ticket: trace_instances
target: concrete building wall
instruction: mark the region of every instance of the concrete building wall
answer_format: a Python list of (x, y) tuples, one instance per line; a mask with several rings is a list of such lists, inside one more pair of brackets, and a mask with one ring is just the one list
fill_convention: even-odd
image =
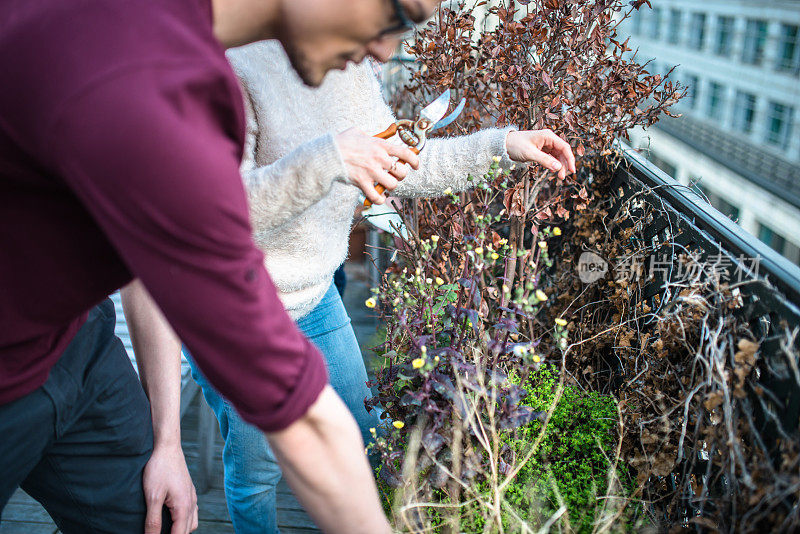
[[(686, 0), (655, 0), (653, 12), (644, 6), (638, 14), (621, 26), (621, 32), (631, 34), (630, 46), (637, 50), (638, 62), (652, 61), (651, 72), (663, 74), (676, 65), (671, 78), (690, 86), (695, 95), (694, 106), (688, 98), (676, 107), (681, 114), (744, 142), (743, 146), (768, 152), (800, 169), (800, 1), (778, 1), (706, 0), (702, 3)], [(730, 168), (712, 160), (692, 146), (656, 127), (646, 131), (631, 132), (631, 142), (636, 147), (645, 149), (654, 161), (674, 172), (676, 178), (684, 184), (697, 181), (715, 205), (733, 209), (738, 221), (746, 230), (772, 244), (795, 263), (800, 263), (800, 208), (765, 190)], [(770, 133), (776, 104), (782, 107), (787, 133), (778, 143)], [(743, 131), (744, 117), (743, 95), (754, 95), (755, 102), (750, 131)], [(786, 32), (795, 29), (794, 54), (786, 61)], [(730, 28), (728, 45), (721, 53), (717, 46), (721, 27)], [(760, 60), (753, 65), (754, 37), (763, 44)], [(710, 100), (716, 88), (718, 106), (712, 106)], [(697, 28), (704, 17), (704, 29), (701, 39)]]

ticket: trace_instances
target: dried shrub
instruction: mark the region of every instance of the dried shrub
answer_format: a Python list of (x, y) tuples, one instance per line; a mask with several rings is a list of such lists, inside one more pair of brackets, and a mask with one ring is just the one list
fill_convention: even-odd
[[(616, 271), (588, 286), (574, 276), (559, 277), (557, 290), (561, 295), (561, 313), (581, 329), (565, 365), (576, 381), (591, 390), (613, 394), (618, 399), (624, 430), (621, 451), (636, 478), (637, 494), (647, 503), (653, 522), (665, 531), (788, 532), (799, 530), (800, 462), (797, 449), (800, 438), (797, 417), (791, 407), (799, 389), (797, 332), (774, 318), (752, 316), (753, 294), (770, 294), (768, 284), (753, 273), (733, 276), (746, 266), (723, 256), (685, 248), (681, 229), (675, 229), (654, 240), (646, 230), (657, 221), (673, 216), (660, 203), (656, 192), (646, 190), (620, 201), (608, 186), (608, 169), (600, 164), (594, 171), (597, 178), (590, 188), (590, 208), (577, 215), (566, 230), (560, 261), (564, 269), (575, 269), (572, 260), (589, 247), (601, 257), (618, 259)], [(659, 292), (650, 298), (652, 284), (660, 283)], [(652, 261), (665, 251), (668, 262)], [(767, 355), (762, 354), (762, 346), (770, 346)], [(666, 282), (654, 281), (660, 275)]]

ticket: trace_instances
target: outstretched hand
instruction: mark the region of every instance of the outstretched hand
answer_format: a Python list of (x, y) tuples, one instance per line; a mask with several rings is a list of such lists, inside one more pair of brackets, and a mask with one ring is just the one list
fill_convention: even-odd
[(337, 135), (335, 139), (348, 171), (348, 181), (361, 189), (365, 196), (374, 204), (382, 204), (385, 200), (385, 196), (375, 190), (375, 183), (382, 185), (387, 191), (393, 190), (408, 172), (405, 162), (415, 169), (419, 168), (419, 160), (416, 154), (404, 145), (398, 145), (376, 137), (371, 136), (355, 128), (350, 128)]
[(506, 149), (510, 158), (515, 161), (525, 163), (537, 163), (550, 170), (558, 173), (559, 178), (564, 179), (568, 173), (576, 173), (575, 158), (569, 143), (548, 129), (541, 130), (521, 131), (511, 131), (506, 138)]

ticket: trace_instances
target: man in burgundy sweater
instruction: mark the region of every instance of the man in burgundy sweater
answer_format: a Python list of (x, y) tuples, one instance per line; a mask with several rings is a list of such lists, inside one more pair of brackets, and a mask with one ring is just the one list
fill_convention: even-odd
[[(322, 528), (332, 532), (388, 532), (354, 421), (328, 384), (323, 360), (283, 310), (252, 240), (245, 197), (238, 171), (244, 131), (241, 95), (222, 48), (266, 38), (280, 38), (304, 82), (318, 85), (327, 71), (368, 54), (384, 55), (397, 44), (397, 32), (427, 17), (438, 2), (427, 0), (7, 0), (0, 18), (0, 285), (0, 511), (18, 485), (42, 502), (63, 532), (141, 532), (146, 526), (142, 472), (154, 451), (148, 401), (113, 330), (113, 309), (105, 296), (134, 278), (140, 278), (213, 385), (234, 404), (244, 418), (266, 432), (295, 492)], [(192, 531), (197, 519), (181, 517), (172, 532)]]

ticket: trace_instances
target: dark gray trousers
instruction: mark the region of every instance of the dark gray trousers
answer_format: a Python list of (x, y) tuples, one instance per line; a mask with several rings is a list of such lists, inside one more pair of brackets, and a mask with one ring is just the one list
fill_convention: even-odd
[(152, 452), (153, 438), (149, 403), (120, 340), (114, 334), (115, 314), (112, 302), (108, 299), (91, 311), (87, 320), (52, 370), (46, 384), (24, 397), (0, 407), (0, 513), (13, 492), (20, 487), (43, 505), (63, 533), (142, 533), (144, 528), (145, 506), (142, 484), (142, 471)]

